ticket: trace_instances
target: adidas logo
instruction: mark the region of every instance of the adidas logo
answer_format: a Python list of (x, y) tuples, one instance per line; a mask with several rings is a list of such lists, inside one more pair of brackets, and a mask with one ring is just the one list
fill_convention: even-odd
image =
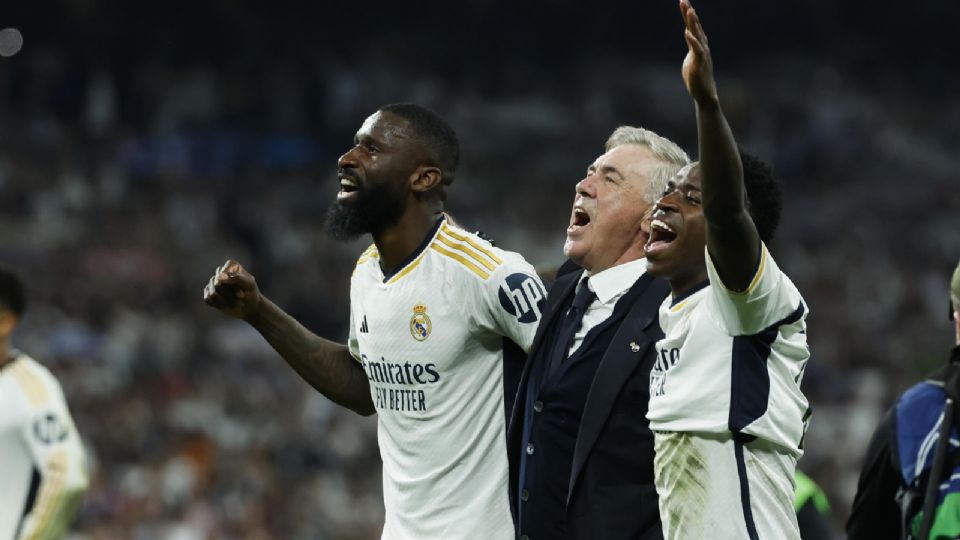
[(369, 333), (369, 329), (366, 317), (364, 314), (360, 330), (361, 333)]

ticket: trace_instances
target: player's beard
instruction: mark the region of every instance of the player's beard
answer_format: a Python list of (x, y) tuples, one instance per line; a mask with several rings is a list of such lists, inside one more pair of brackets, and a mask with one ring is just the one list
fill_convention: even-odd
[(348, 241), (367, 233), (375, 235), (398, 222), (405, 209), (404, 190), (392, 189), (389, 185), (375, 188), (366, 188), (357, 193), (353, 201), (345, 204), (336, 199), (328, 210), (326, 218), (326, 226), (329, 234), (337, 241)]

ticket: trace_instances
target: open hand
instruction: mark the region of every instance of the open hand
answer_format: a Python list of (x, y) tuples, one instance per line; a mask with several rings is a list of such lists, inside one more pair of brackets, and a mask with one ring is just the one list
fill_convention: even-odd
[(702, 27), (697, 13), (688, 0), (680, 0), (680, 8), (685, 24), (685, 39), (688, 45), (688, 52), (683, 62), (682, 73), (685, 84), (690, 94), (698, 104), (703, 106), (714, 105), (718, 103), (718, 96), (714, 79), (712, 61), (707, 38)]

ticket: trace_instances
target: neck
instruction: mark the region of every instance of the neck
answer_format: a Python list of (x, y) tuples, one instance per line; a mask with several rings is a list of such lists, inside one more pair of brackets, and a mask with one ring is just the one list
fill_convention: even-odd
[(0, 342), (0, 368), (5, 366), (12, 361), (11, 353), (8, 339), (2, 339)]
[(669, 280), (673, 297), (682, 296), (704, 281), (708, 279), (707, 273), (705, 268), (696, 273), (685, 276), (673, 278)]
[(441, 216), (441, 210), (438, 206), (436, 209), (421, 209), (405, 212), (399, 221), (385, 230), (373, 235), (374, 242), (380, 255), (380, 265), (385, 274), (393, 272), (401, 264), (419, 247)]

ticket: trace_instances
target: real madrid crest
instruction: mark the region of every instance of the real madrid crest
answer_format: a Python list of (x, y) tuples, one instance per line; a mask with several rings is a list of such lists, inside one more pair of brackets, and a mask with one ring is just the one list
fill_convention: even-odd
[(419, 341), (423, 341), (429, 337), (432, 329), (432, 323), (427, 313), (427, 307), (422, 303), (418, 303), (413, 308), (413, 314), (410, 320), (410, 331), (413, 338)]

